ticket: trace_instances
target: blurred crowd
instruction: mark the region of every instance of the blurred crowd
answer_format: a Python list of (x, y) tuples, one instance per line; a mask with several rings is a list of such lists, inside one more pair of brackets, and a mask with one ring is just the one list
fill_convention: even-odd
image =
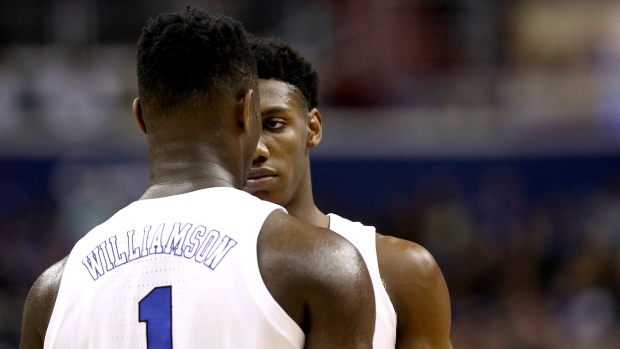
[(466, 199), (456, 183), (439, 182), (426, 188), (426, 192), (400, 207), (399, 217), (387, 223), (385, 230), (420, 243), (432, 252), (442, 267), (451, 293), (453, 316), (452, 339), (455, 348), (610, 348), (618, 348), (620, 336), (620, 178), (614, 178), (605, 183), (581, 193), (561, 191), (529, 199), (520, 186), (522, 178), (512, 173), (492, 173), (481, 180), (480, 187), (473, 197)]
[[(503, 146), (502, 151), (545, 152), (538, 147), (584, 152), (616, 151), (620, 144), (620, 35), (620, 4), (606, 0), (553, 2), (469, 0), (457, 1), (294, 0), (241, 0), (227, 1), (189, 1), (192, 6), (233, 15), (244, 23), (253, 34), (264, 36), (277, 36), (290, 43), (312, 62), (320, 76), (320, 107), (335, 109), (347, 119), (351, 111), (384, 118), (389, 128), (389, 111), (396, 111), (410, 119), (401, 128), (416, 128), (427, 134), (420, 147), (431, 150), (443, 147), (450, 151), (450, 139), (490, 139), (494, 144), (475, 148), (469, 153)], [(135, 127), (129, 106), (137, 94), (135, 66), (135, 42), (147, 18), (163, 11), (183, 10), (186, 3), (177, 2), (77, 0), (43, 0), (38, 2), (0, 2), (0, 156), (18, 156), (96, 153), (135, 154), (142, 137)], [(374, 127), (379, 136), (389, 140), (395, 136), (380, 128)], [(500, 142), (524, 140), (515, 150)], [(135, 12), (135, 16), (111, 14)], [(436, 134), (445, 128), (449, 134)]]

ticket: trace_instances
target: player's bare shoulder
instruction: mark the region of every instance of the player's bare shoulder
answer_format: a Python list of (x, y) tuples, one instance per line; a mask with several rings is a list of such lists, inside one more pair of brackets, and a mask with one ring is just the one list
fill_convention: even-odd
[(376, 234), (377, 257), (380, 273), (398, 316), (397, 341), (397, 347), (410, 348), (451, 348), (449, 336), (451, 317), (449, 294), (445, 280), (437, 263), (429, 251), (420, 245), (413, 242), (393, 237)]
[(325, 347), (330, 343), (340, 343), (339, 347), (359, 347), (360, 342), (371, 344), (374, 325), (374, 298), (371, 280), (362, 256), (350, 242), (330, 230), (309, 225), (281, 211), (274, 211), (265, 221), (258, 239), (258, 263), (262, 278), (267, 288), (277, 302), (304, 331), (309, 328), (314, 330), (306, 333), (306, 348)]
[(381, 276), (385, 283), (389, 295), (396, 308), (401, 308), (399, 303), (408, 302), (414, 295), (418, 298), (432, 292), (437, 289), (445, 289), (445, 281), (438, 265), (431, 253), (419, 244), (409, 241), (385, 235), (376, 234), (377, 258)]
[(43, 342), (55, 303), (64, 270), (68, 256), (50, 267), (40, 275), (31, 288), (27, 297), (23, 313), (21, 340), (20, 349), (33, 348), (43, 348)]
[(357, 249), (347, 240), (330, 230), (309, 225), (281, 211), (274, 211), (265, 221), (258, 240), (259, 265), (264, 279), (273, 275), (277, 277), (288, 277), (305, 287), (317, 286), (310, 283), (331, 284), (354, 282), (354, 278), (364, 277), (368, 274), (364, 261)]
[(390, 236), (383, 235), (376, 233), (377, 257), (382, 277), (388, 277), (394, 274), (398, 277), (406, 276), (417, 280), (424, 279), (433, 279), (437, 277), (442, 277), (441, 272), (434, 258), (428, 250), (416, 243)]
[[(321, 271), (321, 277), (332, 276), (342, 273), (347, 274), (355, 274), (366, 271), (363, 259), (356, 248), (347, 240), (339, 235), (327, 229), (309, 225), (296, 218), (281, 211), (274, 211), (265, 221), (259, 237), (259, 248), (263, 247), (265, 252), (271, 252), (268, 258), (277, 258), (279, 262), (289, 261), (295, 265), (299, 264), (299, 271), (312, 272)], [(337, 265), (331, 263), (338, 261)], [(358, 270), (361, 266), (364, 270)]]

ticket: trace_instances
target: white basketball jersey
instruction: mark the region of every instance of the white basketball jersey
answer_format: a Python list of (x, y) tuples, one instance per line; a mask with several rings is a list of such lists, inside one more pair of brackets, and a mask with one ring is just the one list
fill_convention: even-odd
[(304, 333), (271, 296), (261, 277), (257, 260), (257, 238), (265, 219), (272, 211), (281, 207), (258, 199), (244, 192), (230, 188), (209, 188), (180, 195), (134, 202), (94, 229), (76, 244), (68, 258), (44, 343), (44, 348), (107, 348), (138, 348), (157, 349), (186, 348), (224, 349), (255, 348), (302, 348), (305, 340)]
[(327, 215), (330, 217), (329, 229), (337, 233), (345, 238), (349, 241), (357, 248), (364, 259), (368, 269), (374, 289), (376, 308), (376, 315), (375, 330), (373, 340), (373, 349), (394, 349), (396, 341), (396, 328), (397, 322), (396, 313), (380, 276), (377, 257), (376, 246), (376, 231), (374, 227), (370, 226), (365, 226), (358, 222), (353, 222), (332, 213)]

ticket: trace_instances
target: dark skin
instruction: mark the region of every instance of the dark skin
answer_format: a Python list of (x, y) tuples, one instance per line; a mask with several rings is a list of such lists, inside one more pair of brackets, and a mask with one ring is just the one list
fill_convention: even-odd
[[(259, 270), (268, 289), (279, 304), (306, 333), (305, 348), (372, 348), (372, 338), (374, 331), (374, 299), (371, 281), (363, 259), (357, 250), (344, 239), (328, 230), (308, 225), (278, 209), (268, 216), (260, 232), (257, 245)], [(141, 199), (159, 198), (211, 187), (230, 187), (241, 189), (245, 181), (259, 137), (260, 127), (259, 102), (251, 89), (240, 100), (232, 98), (219, 107), (221, 118), (216, 123), (204, 121), (205, 110), (197, 110), (201, 118), (172, 118), (175, 122), (154, 121), (153, 112), (137, 98), (133, 106), (134, 114), (140, 128), (147, 136), (151, 178), (149, 186)], [(37, 280), (29, 292), (24, 309), (20, 349), (42, 348), (67, 257), (44, 272)], [(216, 125), (220, 129), (215, 138), (211, 132)], [(302, 236), (303, 240), (292, 239), (292, 236)]]
[[(322, 117), (317, 109), (308, 110), (303, 97), (297, 88), (281, 81), (260, 79), (259, 84), (263, 129), (254, 159), (246, 190), (258, 197), (284, 206), (290, 214), (310, 224), (325, 228), (329, 227), (329, 217), (319, 210), (313, 200), (308, 149), (319, 145), (322, 134)], [(421, 246), (412, 242), (388, 236), (377, 234), (376, 241), (379, 270), (389, 296), (397, 313), (397, 333), (396, 348), (420, 349), (425, 348), (452, 348), (449, 337), (451, 319), (449, 294), (442, 274), (432, 255)]]

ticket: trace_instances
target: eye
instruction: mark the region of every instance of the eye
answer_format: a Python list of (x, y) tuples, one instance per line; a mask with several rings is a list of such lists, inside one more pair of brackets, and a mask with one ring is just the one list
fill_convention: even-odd
[(263, 128), (267, 129), (274, 130), (280, 129), (286, 126), (286, 123), (281, 119), (269, 119), (263, 122)]

